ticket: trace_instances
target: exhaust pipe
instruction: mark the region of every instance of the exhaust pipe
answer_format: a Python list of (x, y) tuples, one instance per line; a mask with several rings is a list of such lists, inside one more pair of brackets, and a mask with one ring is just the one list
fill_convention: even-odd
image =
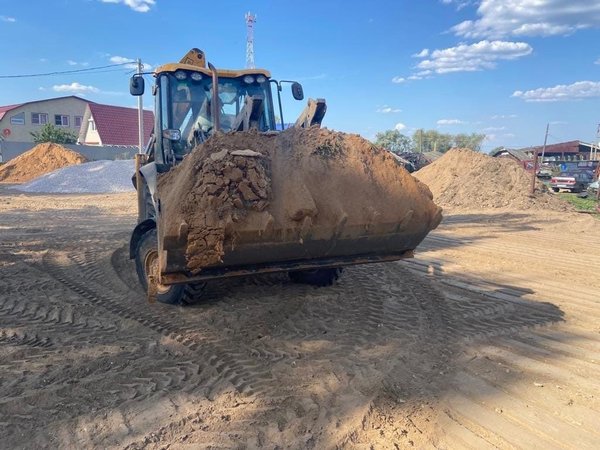
[(212, 82), (213, 86), (212, 99), (212, 105), (211, 112), (213, 119), (213, 131), (220, 131), (220, 111), (218, 91), (218, 77), (217, 70), (214, 65), (209, 62), (208, 65), (212, 73)]

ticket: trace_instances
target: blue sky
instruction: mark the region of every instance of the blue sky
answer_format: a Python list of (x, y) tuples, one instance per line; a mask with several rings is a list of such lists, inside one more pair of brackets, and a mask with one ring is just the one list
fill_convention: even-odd
[[(303, 83), (306, 96), (327, 98), (328, 110), (324, 123), (328, 128), (357, 133), (372, 139), (377, 132), (395, 128), (410, 136), (416, 128), (433, 128), (443, 132), (481, 132), (487, 134), (484, 151), (502, 145), (516, 148), (542, 143), (546, 124), (550, 123), (549, 143), (575, 139), (595, 141), (600, 115), (600, 2), (588, 0), (332, 0), (294, 2), (269, 0), (204, 2), (176, 0), (63, 0), (0, 2), (0, 46), (3, 58), (0, 75), (30, 74), (98, 67), (139, 57), (151, 67), (177, 60), (192, 47), (204, 48), (209, 60), (219, 67), (233, 68), (245, 66), (245, 12), (250, 10), (258, 16), (255, 31), (255, 65), (269, 69), (276, 79), (297, 79)], [(119, 67), (100, 73), (81, 73), (35, 78), (0, 79), (0, 105), (73, 94), (103, 103), (135, 107), (136, 100), (128, 95), (128, 68)], [(286, 120), (296, 116), (303, 105), (292, 102), (288, 92), (286, 104)], [(152, 106), (151, 96), (145, 96), (145, 107)]]

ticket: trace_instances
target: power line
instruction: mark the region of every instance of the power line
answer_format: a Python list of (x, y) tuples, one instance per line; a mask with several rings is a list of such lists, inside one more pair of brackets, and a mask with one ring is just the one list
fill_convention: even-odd
[(113, 67), (131, 65), (133, 62), (127, 62), (121, 63), (108, 65), (89, 68), (72, 70), (33, 74), (9, 75), (0, 75), (0, 79), (25, 78), (39, 77), (48, 76), (68, 74), (85, 72), (96, 71), (100, 69), (105, 69)]

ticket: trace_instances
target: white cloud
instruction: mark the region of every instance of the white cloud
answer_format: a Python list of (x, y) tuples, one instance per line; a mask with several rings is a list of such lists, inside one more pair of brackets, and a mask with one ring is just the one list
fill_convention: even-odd
[(16, 21), (17, 20), (13, 17), (12, 17), (1, 15), (0, 18), (0, 20), (4, 22), (15, 23)]
[(429, 54), (429, 49), (425, 48), (420, 52), (416, 54), (412, 55), (413, 57), (418, 58), (423, 58), (428, 56)]
[(463, 121), (458, 119), (441, 119), (437, 121), (437, 125), (443, 126), (446, 125), (456, 125), (463, 124), (467, 123)]
[(129, 7), (136, 12), (140, 12), (144, 13), (149, 11), (154, 4), (155, 6), (156, 0), (100, 0), (101, 2), (106, 3), (123, 4)]
[(577, 100), (588, 98), (595, 98), (600, 97), (600, 82), (586, 81), (581, 81), (568, 85), (559, 85), (548, 88), (541, 88), (525, 91), (515, 91), (511, 97), (520, 98), (528, 102), (551, 102)]
[(459, 10), (463, 9), (465, 7), (470, 5), (474, 3), (474, 0), (441, 0), (441, 3), (448, 5), (452, 4), (456, 5), (456, 9)]
[(85, 67), (90, 65), (89, 64), (88, 62), (79, 62), (72, 60), (67, 60), (67, 64), (71, 66), (81, 66)]
[(600, 3), (594, 0), (481, 0), (477, 12), (479, 19), (464, 21), (451, 28), (457, 35), (468, 38), (488, 38), (497, 39), (508, 36), (539, 36), (562, 35), (570, 34), (580, 29), (600, 27)]
[(135, 59), (119, 56), (112, 56), (109, 58), (110, 62), (117, 64), (130, 63), (134, 63), (136, 62)]
[(513, 60), (530, 54), (533, 49), (529, 44), (522, 42), (490, 41), (484, 40), (477, 43), (471, 44), (461, 44), (455, 47), (438, 50), (434, 50), (431, 54), (429, 58), (422, 61), (416, 66), (420, 69), (432, 71), (438, 74), (442, 74), (454, 72), (474, 71), (478, 71), (495, 68), (498, 60)]
[(407, 77), (401, 77), (397, 76), (392, 78), (392, 82), (398, 84), (403, 83), (409, 81), (420, 80), (426, 78), (431, 78), (431, 74), (434, 73), (430, 70), (423, 70), (418, 72)]
[(502, 131), (506, 129), (507, 128), (503, 126), (499, 127), (495, 127), (491, 126), (489, 127), (483, 128), (482, 132), (483, 131), (485, 132)]
[(383, 105), (383, 106), (377, 109), (376, 112), (381, 113), (387, 114), (392, 113), (398, 113), (402, 111), (402, 110), (397, 108), (393, 108), (387, 105)]
[(508, 114), (506, 115), (494, 115), (490, 118), (494, 120), (505, 119), (513, 119), (519, 117), (515, 114)]
[(565, 121), (556, 120), (558, 121), (552, 121), (551, 120), (550, 125), (565, 125), (569, 123)]
[(89, 85), (83, 85), (77, 82), (74, 82), (70, 84), (55, 85), (51, 88), (56, 92), (65, 92), (77, 94), (95, 93), (99, 93), (100, 91), (99, 89), (93, 86)]
[[(114, 56), (106, 55), (111, 63), (118, 64), (124, 64), (124, 67), (130, 69), (137, 69), (137, 64), (136, 59), (119, 56)], [(153, 66), (142, 62), (143, 70), (148, 71), (152, 70)]]
[(600, 65), (600, 58), (598, 58), (594, 63), (594, 64), (599, 65)]
[(402, 123), (397, 123), (394, 128), (395, 130), (400, 131), (404, 131), (402, 130), (406, 129), (406, 125)]

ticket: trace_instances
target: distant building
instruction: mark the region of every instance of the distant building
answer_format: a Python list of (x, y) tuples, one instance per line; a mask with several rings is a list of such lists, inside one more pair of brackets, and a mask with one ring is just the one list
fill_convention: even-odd
[[(83, 117), (83, 123), (79, 133), (79, 143), (86, 145), (110, 146), (137, 146), (139, 141), (138, 126), (138, 109), (93, 103), (89, 103), (86, 108)], [(143, 114), (144, 134), (144, 146), (148, 143), (154, 124), (154, 115), (152, 111), (144, 110)]]
[[(534, 157), (536, 150), (538, 153), (538, 162), (541, 167), (553, 167), (562, 170), (578, 168), (594, 168), (598, 166), (598, 160), (600, 157), (597, 146), (579, 141), (570, 141), (566, 142), (546, 145), (545, 150), (543, 146), (530, 147), (517, 150), (504, 148), (491, 152), (490, 155), (494, 157), (505, 158), (511, 159), (520, 164), (527, 170), (532, 171), (534, 167)], [(543, 161), (541, 159), (543, 151), (544, 156)]]
[(598, 155), (594, 150), (598, 147), (591, 144), (575, 140), (561, 143), (549, 144), (543, 149), (543, 146), (532, 147), (522, 149), (520, 150), (527, 154), (529, 159), (533, 159), (536, 149), (540, 158), (543, 150), (545, 162), (546, 161), (578, 161), (594, 159)]
[(5, 142), (28, 142), (33, 143), (31, 132), (37, 132), (47, 123), (72, 131), (75, 135), (79, 134), (85, 110), (88, 104), (93, 103), (76, 96), (67, 96), (55, 98), (28, 102), (4, 106), (0, 106), (0, 132)]

